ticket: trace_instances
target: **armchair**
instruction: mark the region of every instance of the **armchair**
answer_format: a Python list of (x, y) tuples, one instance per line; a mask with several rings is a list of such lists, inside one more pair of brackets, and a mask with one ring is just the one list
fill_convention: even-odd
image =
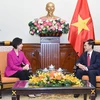
[(7, 52), (0, 52), (0, 88), (1, 86), (0, 94), (0, 98), (2, 98), (2, 91), (5, 89), (11, 88), (14, 83), (19, 80), (19, 78), (15, 78), (7, 77), (4, 76), (4, 72), (6, 67), (7, 61)]
[[(12, 48), (13, 47), (8, 44), (6, 46), (5, 44), (0, 42), (0, 90), (1, 88), (0, 93), (0, 98), (2, 98), (2, 91), (7, 89), (11, 89), (15, 82), (19, 80), (19, 78), (13, 77), (5, 77), (4, 73), (7, 63), (7, 56), (8, 50), (9, 52)], [(30, 68), (29, 72), (32, 74), (32, 69)], [(7, 43), (8, 43), (8, 42), (7, 41)]]

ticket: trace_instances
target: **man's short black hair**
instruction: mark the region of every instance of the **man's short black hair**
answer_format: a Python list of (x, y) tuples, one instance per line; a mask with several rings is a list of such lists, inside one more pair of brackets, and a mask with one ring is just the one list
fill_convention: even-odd
[(92, 50), (94, 47), (95, 41), (92, 39), (90, 39), (84, 42), (88, 42), (89, 45), (92, 45)]
[(21, 44), (22, 44), (22, 39), (17, 37), (13, 39), (11, 45), (12, 43), (12, 45), (16, 50), (17, 48), (17, 46)]

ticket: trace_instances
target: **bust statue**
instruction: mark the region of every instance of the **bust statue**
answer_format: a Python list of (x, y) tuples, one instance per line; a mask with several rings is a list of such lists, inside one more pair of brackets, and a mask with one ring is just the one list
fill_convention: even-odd
[(59, 17), (53, 15), (55, 14), (53, 14), (55, 10), (55, 6), (52, 2), (48, 2), (46, 5), (46, 7), (47, 15), (40, 18), (48, 19), (52, 19), (59, 18)]

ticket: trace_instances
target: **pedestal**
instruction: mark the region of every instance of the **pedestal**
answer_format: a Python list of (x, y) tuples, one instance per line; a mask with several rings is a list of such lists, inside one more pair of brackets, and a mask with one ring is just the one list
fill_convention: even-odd
[(41, 47), (41, 67), (44, 68), (46, 67), (47, 69), (51, 64), (55, 66), (55, 68), (59, 68), (60, 66), (60, 37), (40, 37)]

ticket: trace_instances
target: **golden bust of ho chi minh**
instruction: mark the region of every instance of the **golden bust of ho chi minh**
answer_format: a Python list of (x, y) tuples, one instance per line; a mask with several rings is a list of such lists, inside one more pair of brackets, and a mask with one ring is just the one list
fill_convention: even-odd
[(55, 6), (52, 2), (48, 2), (46, 5), (46, 7), (47, 15), (40, 18), (51, 19), (60, 18), (58, 17), (53, 14), (55, 10)]

